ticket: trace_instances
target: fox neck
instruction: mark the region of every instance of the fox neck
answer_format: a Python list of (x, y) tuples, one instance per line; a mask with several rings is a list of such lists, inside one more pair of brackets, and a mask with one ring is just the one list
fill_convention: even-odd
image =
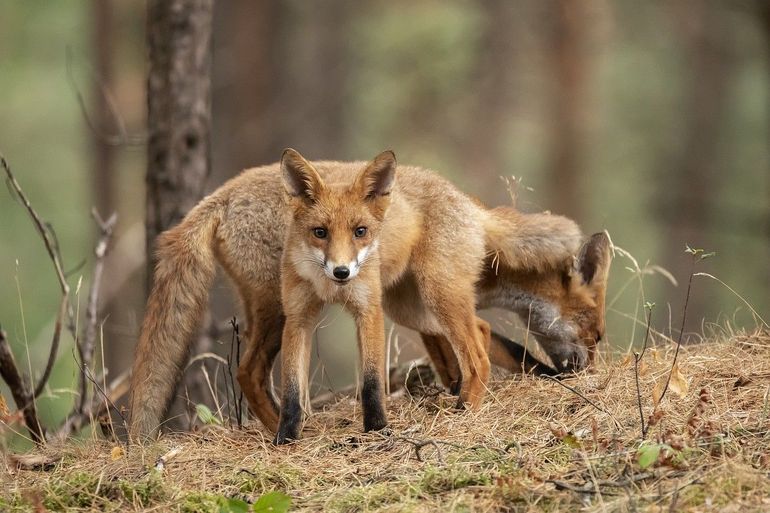
[(501, 269), (497, 276), (485, 276), (478, 288), (478, 309), (500, 308), (515, 312), (539, 340), (569, 342), (577, 336), (577, 327), (563, 316), (560, 294), (563, 287), (556, 277), (542, 274), (536, 276), (536, 280), (529, 280), (524, 276), (515, 276)]

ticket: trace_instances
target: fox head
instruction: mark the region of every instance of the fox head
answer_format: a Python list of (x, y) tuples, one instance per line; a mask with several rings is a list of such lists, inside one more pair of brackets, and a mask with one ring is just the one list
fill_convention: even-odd
[(550, 304), (555, 304), (556, 308), (549, 314), (533, 316), (536, 325), (532, 327), (536, 337), (559, 371), (580, 370), (593, 362), (597, 345), (605, 335), (605, 299), (608, 276), (611, 260), (611, 243), (608, 236), (604, 232), (594, 234), (583, 244), (575, 258), (572, 267), (562, 274), (560, 291), (551, 299)]
[(325, 183), (313, 165), (292, 149), (286, 149), (281, 160), (281, 169), (284, 186), (290, 198), (292, 221), (290, 229), (292, 241), (299, 241), (298, 245), (292, 246), (295, 261), (324, 275), (338, 285), (344, 285), (354, 279), (368, 260), (376, 253), (381, 226), (390, 201), (389, 195), (395, 180), (396, 160), (393, 151), (383, 151), (356, 174), (352, 182), (338, 183)]

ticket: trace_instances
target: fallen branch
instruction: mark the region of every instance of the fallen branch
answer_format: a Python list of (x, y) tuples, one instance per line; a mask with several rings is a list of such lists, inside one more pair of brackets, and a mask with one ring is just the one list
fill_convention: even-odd
[(612, 487), (623, 488), (637, 482), (642, 481), (654, 476), (654, 472), (645, 472), (626, 478), (618, 480), (608, 480), (588, 481), (581, 485), (576, 485), (565, 481), (555, 480), (546, 480), (546, 482), (553, 484), (557, 490), (567, 490), (579, 493), (600, 493), (600, 487)]

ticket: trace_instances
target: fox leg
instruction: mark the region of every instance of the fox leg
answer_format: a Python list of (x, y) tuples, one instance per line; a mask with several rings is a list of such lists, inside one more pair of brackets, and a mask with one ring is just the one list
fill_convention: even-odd
[(323, 305), (315, 296), (310, 297), (300, 287), (286, 293), (284, 301), (286, 319), (283, 329), (281, 345), (281, 367), (282, 397), (278, 427), (273, 443), (277, 445), (288, 443), (298, 439), (303, 418), (303, 404), (307, 396), (308, 375), (312, 334), (316, 319)]
[(241, 389), (246, 397), (250, 409), (259, 420), (272, 432), (276, 432), (278, 427), (279, 411), (273, 392), (272, 370), (274, 362), (280, 350), (282, 334), (285, 321), (280, 303), (256, 305), (248, 301), (246, 305), (248, 311), (247, 342), (247, 347), (238, 369), (238, 379)]
[(381, 430), (388, 424), (384, 406), (385, 399), (384, 386), (385, 358), (384, 315), (381, 307), (378, 303), (366, 305), (365, 310), (354, 315), (357, 327), (363, 380), (361, 394), (364, 427), (364, 431)]
[(432, 335), (421, 333), (421, 337), (426, 350), (436, 372), (441, 380), (442, 384), (449, 389), (451, 393), (455, 395), (459, 394), (459, 389), (461, 382), (461, 375), (456, 357), (448, 340), (442, 335)]
[(461, 376), (460, 395), (458, 402), (459, 407), (469, 406), (473, 408), (480, 406), (490, 371), (490, 364), (486, 349), (487, 343), (481, 332), (475, 315), (473, 289), (472, 285), (468, 285), (466, 294), (462, 294), (462, 287), (453, 287), (449, 291), (441, 278), (437, 282), (421, 282), (421, 293), (426, 303), (438, 320), (457, 360)]
[[(444, 336), (440, 335), (430, 335), (421, 333), (423, 343), (443, 384), (448, 388), (453, 395), (459, 395), (462, 382), (462, 377), (457, 358), (448, 339)], [(491, 336), (491, 326), (484, 320), (478, 317), (476, 320), (477, 328), (483, 344), (484, 351), (488, 353)], [(479, 358), (483, 358), (483, 355), (479, 354)]]

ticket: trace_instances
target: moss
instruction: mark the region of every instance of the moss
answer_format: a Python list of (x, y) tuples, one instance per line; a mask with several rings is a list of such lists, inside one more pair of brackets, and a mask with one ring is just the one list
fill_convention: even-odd
[(470, 486), (485, 485), (491, 485), (491, 477), (485, 473), (475, 473), (459, 466), (451, 466), (444, 468), (429, 467), (424, 473), (419, 484), (419, 489), (428, 494), (435, 494), (463, 488)]
[(361, 511), (368, 511), (377, 510), (392, 505), (398, 504), (398, 511), (408, 511), (407, 506), (410, 501), (411, 496), (406, 486), (400, 486), (396, 483), (378, 483), (372, 485), (356, 487), (348, 491), (331, 501), (329, 505), (330, 510), (342, 513), (349, 513)]
[(43, 505), (48, 509), (56, 511), (64, 511), (75, 508), (85, 509), (92, 508), (98, 508), (103, 510), (116, 509), (121, 504), (128, 503), (146, 507), (166, 499), (167, 494), (160, 476), (152, 473), (143, 478), (136, 481), (121, 480), (109, 481), (98, 475), (80, 472), (71, 474), (64, 478), (53, 480), (44, 493)]
[(180, 506), (180, 511), (183, 513), (198, 513), (219, 512), (224, 504), (223, 496), (207, 493), (192, 493), (183, 497)]

